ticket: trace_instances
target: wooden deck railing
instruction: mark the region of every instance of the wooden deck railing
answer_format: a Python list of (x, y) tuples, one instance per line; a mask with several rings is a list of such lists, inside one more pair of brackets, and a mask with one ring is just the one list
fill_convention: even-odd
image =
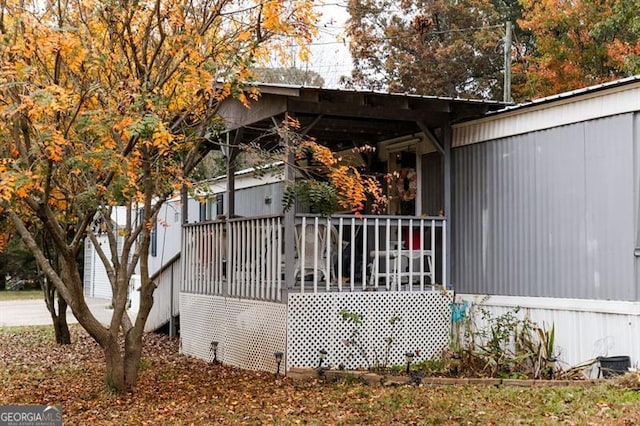
[(293, 287), (285, 290), (292, 292), (420, 291), (432, 289), (436, 283), (446, 288), (446, 220), (440, 217), (368, 216), (337, 215), (330, 218), (311, 215), (296, 215), (294, 232), (295, 255), (293, 259), (285, 259), (283, 218), (279, 216), (234, 219), (223, 221), (184, 225), (183, 242), (183, 292), (218, 295), (259, 300), (283, 301), (284, 274), (294, 274)]
[(296, 220), (296, 245), (297, 257), (295, 266), (296, 284), (301, 292), (379, 290), (411, 291), (430, 289), (436, 283), (446, 287), (446, 220), (440, 217), (368, 216), (337, 215), (330, 218), (308, 215), (297, 215)]
[(182, 291), (190, 293), (208, 294), (253, 299), (280, 301), (282, 297), (283, 270), (282, 257), (282, 218), (278, 216), (253, 218), (243, 218), (185, 225), (183, 231), (183, 251), (185, 255)]
[(223, 221), (216, 222), (206, 222), (184, 225), (182, 242), (183, 276), (181, 291), (191, 293), (201, 294), (224, 295), (226, 291), (227, 261), (227, 223)]

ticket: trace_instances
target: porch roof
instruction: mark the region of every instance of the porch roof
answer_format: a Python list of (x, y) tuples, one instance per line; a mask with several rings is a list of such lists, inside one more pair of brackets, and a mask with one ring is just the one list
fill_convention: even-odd
[(226, 122), (229, 131), (242, 129), (240, 141), (259, 140), (266, 143), (276, 140), (277, 135), (270, 133), (275, 121), (280, 122), (286, 113), (300, 121), (302, 132), (335, 149), (344, 149), (365, 144), (371, 144), (405, 135), (434, 130), (461, 120), (481, 117), (485, 113), (503, 108), (507, 105), (501, 102), (405, 94), (335, 89), (285, 85), (273, 85), (259, 84), (260, 97), (247, 108), (235, 99), (227, 99), (221, 106), (219, 112)]

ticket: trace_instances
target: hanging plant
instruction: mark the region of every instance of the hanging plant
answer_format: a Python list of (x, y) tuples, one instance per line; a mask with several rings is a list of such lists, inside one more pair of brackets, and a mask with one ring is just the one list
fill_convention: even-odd
[[(296, 170), (300, 177), (286, 187), (283, 199), (284, 210), (290, 209), (296, 201), (306, 203), (313, 213), (328, 215), (338, 211), (350, 211), (356, 214), (361, 214), (367, 204), (372, 212), (384, 211), (387, 202), (378, 179), (374, 176), (363, 174), (354, 166), (349, 164), (327, 147), (318, 143), (313, 139), (298, 135), (293, 129), (299, 128), (299, 122), (289, 116), (277, 130), (283, 141), (288, 141), (284, 149), (295, 156), (295, 163), (291, 164)], [(371, 146), (353, 147), (354, 153), (361, 153), (373, 150)]]
[(312, 213), (317, 213), (325, 216), (329, 216), (333, 213), (340, 210), (340, 206), (338, 200), (337, 189), (327, 182), (311, 180), (301, 180), (290, 184), (287, 186), (283, 195), (283, 205), (285, 210), (289, 210), (294, 205), (296, 201), (307, 205)]

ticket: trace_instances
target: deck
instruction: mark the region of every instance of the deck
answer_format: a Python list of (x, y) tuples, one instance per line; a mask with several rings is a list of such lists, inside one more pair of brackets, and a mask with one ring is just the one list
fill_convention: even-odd
[[(365, 367), (386, 353), (391, 364), (402, 363), (407, 350), (420, 351), (424, 357), (436, 357), (448, 342), (452, 293), (446, 290), (446, 220), (440, 217), (356, 216), (339, 215), (330, 218), (311, 215), (297, 215), (288, 219), (282, 216), (243, 218), (185, 225), (183, 236), (182, 280), (180, 300), (182, 352), (211, 361), (213, 342), (217, 342), (217, 360), (243, 368), (271, 371), (275, 368), (274, 352), (285, 352), (285, 369), (297, 366), (315, 366), (319, 349), (328, 351), (327, 363), (355, 368)], [(352, 325), (341, 320), (340, 312), (346, 309), (363, 316), (360, 333), (367, 339), (365, 352), (357, 352), (342, 343), (350, 334)], [(389, 348), (384, 342), (394, 342)]]

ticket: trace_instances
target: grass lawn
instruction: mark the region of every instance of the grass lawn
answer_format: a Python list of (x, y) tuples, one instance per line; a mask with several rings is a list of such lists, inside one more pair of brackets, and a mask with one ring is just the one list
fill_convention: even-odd
[(72, 332), (74, 344), (69, 348), (53, 345), (51, 327), (0, 329), (0, 404), (62, 404), (64, 425), (194, 424), (199, 425), (273, 424), (288, 425), (373, 424), (377, 425), (436, 424), (454, 425), (465, 424), (510, 425), (514, 424), (629, 425), (640, 423), (640, 393), (614, 386), (608, 381), (600, 385), (545, 388), (540, 387), (442, 386), (373, 387), (353, 383), (324, 383), (317, 381), (295, 382), (289, 379), (275, 381), (273, 374), (244, 371), (225, 366), (214, 365), (177, 354), (178, 342), (159, 335), (147, 335), (139, 383), (135, 394), (113, 395), (106, 392), (103, 383), (103, 358), (98, 348), (83, 330), (74, 325)]
[(8, 290), (0, 291), (0, 301), (26, 300), (32, 300), (34, 299), (43, 300), (44, 298), (42, 290), (20, 290), (16, 291)]

